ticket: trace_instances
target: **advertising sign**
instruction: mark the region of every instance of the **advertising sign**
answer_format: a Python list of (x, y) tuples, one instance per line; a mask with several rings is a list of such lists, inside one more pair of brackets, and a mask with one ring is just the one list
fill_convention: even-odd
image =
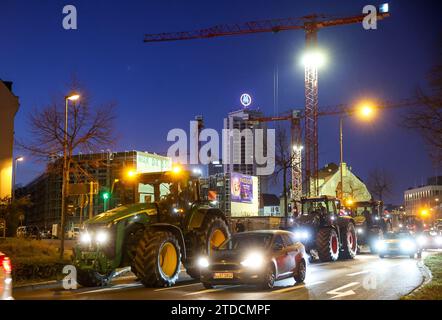
[(244, 175), (239, 173), (231, 173), (231, 202), (248, 203), (253, 203), (253, 180), (251, 176)]

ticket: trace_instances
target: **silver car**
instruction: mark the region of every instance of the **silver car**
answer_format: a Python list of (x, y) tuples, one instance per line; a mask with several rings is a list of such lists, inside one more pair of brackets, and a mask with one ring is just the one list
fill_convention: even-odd
[(11, 277), (12, 268), (10, 259), (4, 254), (0, 251), (0, 300), (9, 300), (13, 299), (12, 294), (12, 275)]

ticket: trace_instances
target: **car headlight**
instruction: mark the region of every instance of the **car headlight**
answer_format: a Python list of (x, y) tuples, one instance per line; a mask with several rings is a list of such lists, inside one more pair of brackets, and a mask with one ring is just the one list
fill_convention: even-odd
[(251, 253), (246, 256), (246, 258), (240, 263), (245, 267), (246, 267), (254, 269), (258, 269), (263, 265), (264, 261), (262, 254), (258, 253)]
[(419, 236), (417, 239), (417, 241), (419, 244), (420, 245), (425, 245), (427, 242), (427, 238), (423, 236)]
[(202, 268), (207, 268), (210, 264), (208, 258), (204, 257), (200, 257), (197, 262), (199, 267)]
[(96, 239), (97, 243), (102, 244), (106, 243), (108, 240), (109, 236), (107, 232), (105, 231), (99, 231), (96, 236)]
[(398, 226), (399, 228), (403, 228), (403, 224), (399, 224)]
[(376, 242), (376, 248), (378, 251), (382, 251), (385, 250), (386, 246), (385, 242), (382, 240), (380, 240)]
[(410, 240), (404, 240), (400, 242), (401, 249), (408, 251), (415, 250), (416, 247), (414, 243)]
[(361, 228), (357, 228), (357, 233), (359, 234), (363, 234), (364, 232), (365, 231)]
[(80, 234), (80, 242), (84, 244), (90, 244), (91, 242), (91, 237), (89, 233), (87, 232), (85, 232)]
[(437, 236), (435, 240), (438, 245), (442, 245), (442, 236)]

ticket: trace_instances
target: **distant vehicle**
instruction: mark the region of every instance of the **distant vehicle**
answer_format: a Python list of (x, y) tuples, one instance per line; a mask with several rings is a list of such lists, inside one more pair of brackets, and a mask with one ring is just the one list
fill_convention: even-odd
[(80, 228), (78, 227), (73, 227), (73, 228), (67, 231), (66, 234), (66, 238), (71, 240), (75, 240), (79, 238), (80, 232)]
[(301, 198), (301, 212), (296, 218), (293, 227), (289, 230), (294, 232), (297, 239), (303, 243), (312, 260), (319, 260), (322, 262), (335, 261), (339, 258), (344, 259), (352, 259), (356, 256), (357, 250), (357, 237), (354, 219), (348, 215), (341, 215), (338, 210), (340, 207), (340, 201), (334, 197), (326, 196), (318, 197), (305, 197)]
[(41, 234), (39, 228), (36, 226), (20, 226), (22, 227), (18, 227), (16, 231), (16, 236), (19, 238), (40, 239), (41, 239)]
[(272, 289), (276, 280), (293, 277), (297, 283), (304, 281), (306, 274), (306, 255), (304, 245), (296, 241), (295, 235), (289, 231), (277, 230), (265, 231), (267, 230), (243, 232), (235, 234), (213, 251), (210, 257), (200, 257), (199, 262), (201, 278), (200, 279), (205, 288), (211, 288), (216, 285), (243, 284), (254, 284), (259, 286), (264, 289)]
[(441, 249), (442, 247), (442, 235), (438, 232), (435, 230), (428, 230), (430, 231), (425, 231), (416, 237), (417, 242), (422, 249)]
[(4, 254), (5, 253), (0, 252), (0, 300), (9, 300), (13, 299), (12, 294), (12, 275), (11, 277), (12, 267), (10, 259)]
[(50, 230), (42, 230), (40, 233), (41, 240), (42, 239), (50, 239), (52, 238), (52, 234)]
[(383, 238), (383, 234), (391, 230), (391, 219), (382, 215), (382, 201), (361, 201), (359, 202), (354, 202), (350, 205), (346, 206), (349, 210), (354, 220), (357, 233), (358, 249), (360, 250), (362, 246), (368, 246), (371, 253), (376, 253), (376, 247), (375, 245), (377, 241)]
[(413, 259), (416, 255), (420, 259), (422, 250), (414, 237), (408, 232), (389, 232), (384, 234), (384, 239), (378, 241), (376, 246), (379, 253), (380, 258), (384, 258), (386, 256), (401, 256), (406, 255)]

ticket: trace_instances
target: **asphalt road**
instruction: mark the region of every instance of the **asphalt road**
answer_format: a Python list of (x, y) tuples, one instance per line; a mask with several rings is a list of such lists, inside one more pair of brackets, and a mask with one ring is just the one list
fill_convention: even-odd
[[(63, 299), (134, 300), (153, 300), (157, 299), (180, 300), (220, 299), (231, 300), (288, 300), (292, 299), (303, 300), (333, 299), (337, 300), (346, 299), (369, 300), (394, 300), (411, 291), (422, 283), (423, 277), (418, 266), (423, 264), (421, 260), (402, 257), (380, 259), (377, 255), (361, 254), (352, 260), (329, 263), (315, 263), (309, 264), (305, 284), (294, 285), (294, 280), (288, 279), (276, 282), (274, 290), (263, 291), (252, 286), (222, 286), (211, 289), (206, 289), (199, 283), (191, 279), (183, 271), (176, 286), (168, 288), (145, 288), (142, 284), (135, 282), (133, 277), (125, 277), (115, 280), (111, 286), (96, 288), (82, 288), (68, 291), (61, 288), (43, 289), (14, 289), (14, 299)], [(424, 257), (430, 253), (424, 253)]]

